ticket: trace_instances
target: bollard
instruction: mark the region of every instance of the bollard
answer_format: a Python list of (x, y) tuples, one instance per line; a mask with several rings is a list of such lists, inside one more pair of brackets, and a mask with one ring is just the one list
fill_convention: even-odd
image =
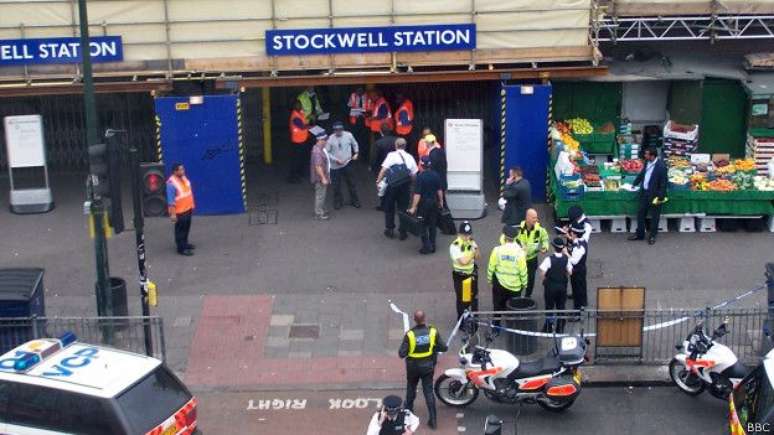
[(489, 415), (485, 421), (484, 432), (485, 435), (502, 435), (502, 421), (497, 416), (493, 415)]

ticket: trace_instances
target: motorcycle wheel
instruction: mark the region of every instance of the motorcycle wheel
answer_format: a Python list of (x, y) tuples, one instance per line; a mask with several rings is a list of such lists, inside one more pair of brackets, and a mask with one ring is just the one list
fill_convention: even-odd
[(669, 371), (670, 377), (673, 382), (680, 390), (689, 395), (694, 396), (701, 394), (704, 390), (706, 386), (702, 380), (685, 368), (685, 366), (676, 359), (673, 359), (669, 365)]
[(537, 400), (537, 404), (546, 410), (553, 412), (560, 412), (564, 411), (574, 404), (575, 398), (565, 401), (558, 401), (545, 397), (545, 398)]
[(479, 393), (478, 389), (469, 383), (464, 383), (454, 378), (452, 378), (444, 374), (437, 379), (434, 386), (434, 391), (439, 400), (448, 406), (461, 407), (467, 406), (475, 401)]

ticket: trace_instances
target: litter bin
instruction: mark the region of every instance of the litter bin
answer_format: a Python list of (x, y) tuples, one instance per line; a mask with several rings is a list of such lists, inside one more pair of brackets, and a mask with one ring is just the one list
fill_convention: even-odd
[[(0, 355), (26, 342), (35, 338), (33, 320), (27, 320), (28, 317), (45, 317), (44, 290), (43, 280), (44, 268), (6, 268), (0, 270)], [(37, 321), (38, 331), (42, 334), (46, 327), (41, 321)], [(3, 320), (12, 318), (25, 318), (14, 320)]]
[[(128, 316), (128, 305), (126, 281), (118, 277), (110, 277), (110, 293), (109, 293), (112, 302), (113, 316), (121, 317)], [(107, 314), (103, 312), (102, 304), (98, 304), (98, 316), (106, 318)], [(98, 283), (94, 283), (96, 291), (99, 296), (98, 287)]]
[[(531, 312), (536, 310), (536, 305), (535, 301), (529, 298), (519, 297), (511, 297), (506, 302), (506, 308), (515, 318), (507, 320), (505, 323), (508, 328), (534, 332), (537, 332), (537, 320)], [(515, 355), (529, 355), (536, 351), (537, 347), (537, 337), (518, 334), (510, 334), (507, 342), (509, 351)], [(525, 316), (520, 318), (518, 314), (524, 314)]]

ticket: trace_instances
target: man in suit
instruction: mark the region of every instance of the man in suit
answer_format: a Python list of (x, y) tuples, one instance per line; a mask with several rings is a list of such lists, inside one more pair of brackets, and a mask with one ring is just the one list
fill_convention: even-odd
[(507, 225), (518, 226), (525, 218), (526, 214), (526, 210), (532, 207), (531, 190), (529, 181), (523, 177), (523, 173), (521, 168), (517, 166), (509, 169), (509, 177), (506, 181), (502, 194), (502, 198), (506, 201), (505, 208), (502, 215), (501, 222)]
[(639, 200), (639, 207), (637, 217), (637, 230), (635, 235), (629, 237), (629, 240), (645, 240), (645, 221), (649, 213), (651, 218), (648, 239), (648, 243), (652, 245), (655, 244), (662, 204), (666, 202), (667, 176), (667, 169), (662, 159), (659, 158), (655, 148), (649, 147), (644, 152), (644, 156), (647, 164), (636, 178), (633, 184), (634, 186), (641, 185)]

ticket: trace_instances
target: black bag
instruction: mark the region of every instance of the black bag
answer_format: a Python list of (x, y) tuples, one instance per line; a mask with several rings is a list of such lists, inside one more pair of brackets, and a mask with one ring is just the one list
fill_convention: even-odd
[(443, 208), (439, 213), (439, 219), (438, 217), (437, 225), (441, 233), (445, 235), (452, 235), (456, 234), (456, 229), (454, 221), (452, 216), (450, 210)]
[(411, 181), (411, 172), (407, 166), (405, 160), (400, 152), (396, 151), (400, 157), (403, 162), (402, 164), (396, 164), (389, 167), (386, 173), (386, 179), (388, 187), (392, 187), (392, 188), (401, 186)]
[(421, 216), (408, 214), (406, 211), (399, 211), (397, 212), (400, 224), (400, 227), (405, 229), (409, 233), (414, 235), (418, 237), (421, 235), (421, 231), (423, 223), (423, 219)]

